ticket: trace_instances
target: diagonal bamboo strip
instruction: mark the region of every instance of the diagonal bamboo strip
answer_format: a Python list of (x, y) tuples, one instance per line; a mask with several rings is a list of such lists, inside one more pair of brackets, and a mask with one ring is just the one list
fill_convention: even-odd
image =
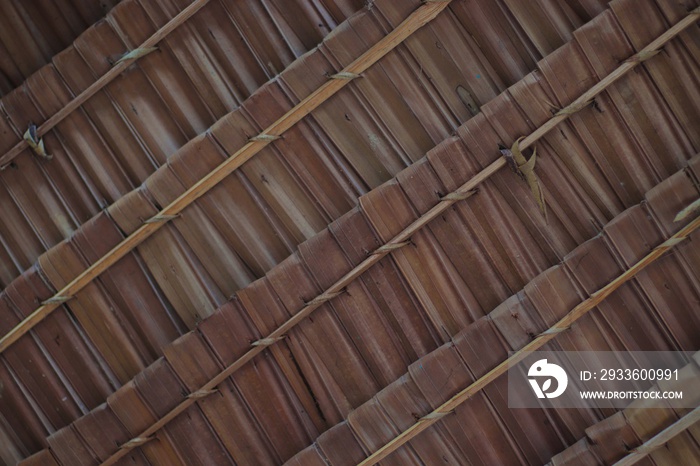
[[(117, 63), (91, 85), (72, 100), (64, 107), (39, 126), (36, 131), (38, 137), (44, 135), (74, 111), (111, 82), (133, 63), (144, 55), (137, 54), (131, 58), (128, 53)], [(209, 2), (209, 0), (195, 0), (142, 43), (136, 50), (147, 50), (152, 49), (171, 32), (190, 18)], [(0, 158), (0, 171), (4, 168), (28, 146), (27, 140), (21, 140)]]
[(377, 463), (435, 423), (440, 419), (439, 415), (449, 413), (469, 399), (507, 371), (509, 367), (523, 360), (531, 352), (540, 348), (597, 306), (616, 290), (658, 259), (667, 251), (677, 245), (700, 226), (700, 216), (692, 222), (658, 246), (633, 266), (607, 285), (592, 294), (585, 300), (575, 307), (565, 316), (549, 329), (538, 336), (493, 369), (416, 423), (379, 449), (358, 465), (369, 466)]
[[(312, 300), (296, 314), (266, 337), (253, 344), (249, 350), (206, 384), (200, 390), (212, 390), (268, 347), (283, 339), (287, 333), (326, 301), (325, 297), (339, 294), (355, 279), (394, 250), (408, 244), (411, 236), (455, 203), (470, 197), (477, 192), (476, 188), (506, 164), (505, 158), (499, 158), (455, 191), (443, 197), (440, 202), (385, 244), (369, 254), (367, 258), (350, 271), (316, 298)], [(696, 21), (700, 15), (700, 7), (639, 52), (647, 54), (651, 46), (659, 48)], [(149, 438), (169, 422), (182, 413), (195, 402), (189, 397), (138, 436)], [(617, 71), (625, 66), (625, 74), (641, 61), (632, 61), (633, 66), (629, 67), (627, 62), (604, 79), (605, 86), (595, 85), (596, 92), (588, 91), (573, 103), (590, 100), (616, 81), (624, 74)], [(553, 117), (520, 143), (521, 150), (532, 145), (538, 139), (542, 137), (560, 122), (565, 120), (569, 115)], [(113, 455), (102, 464), (110, 465), (125, 455), (128, 451), (125, 444)], [(552, 328), (542, 334), (552, 337), (564, 330)], [(669, 248), (677, 244), (670, 240), (663, 247)]]
[(647, 441), (635, 449), (628, 455), (616, 462), (613, 466), (630, 466), (640, 461), (657, 449), (663, 446), (673, 438), (688, 429), (696, 423), (700, 421), (700, 407), (697, 407)]
[[(154, 216), (161, 221), (147, 222), (57, 292), (56, 296), (71, 297), (86, 286), (94, 279), (179, 214), (188, 206), (215, 186), (271, 142), (268, 138), (250, 141), (221, 164)], [(344, 69), (342, 72), (360, 74), (366, 70), (401, 43), (415, 31), (434, 19), (452, 0), (441, 2), (427, 3), (421, 6), (392, 31)], [(279, 136), (310, 113), (351, 81), (330, 79), (321, 86), (261, 133), (261, 134)], [(0, 340), (0, 354), (61, 305), (50, 300), (32, 313)]]

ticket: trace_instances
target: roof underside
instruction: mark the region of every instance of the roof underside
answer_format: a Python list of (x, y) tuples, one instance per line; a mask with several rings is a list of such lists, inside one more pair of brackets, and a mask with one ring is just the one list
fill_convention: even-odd
[[(700, 197), (700, 2), (696, 0), (458, 0), (433, 2), (376, 0), (129, 0), (94, 3), (64, 0), (63, 7), (8, 0), (0, 8), (0, 207), (0, 462), (32, 465), (152, 464), (165, 465), (288, 464), (292, 465), (399, 464), (611, 464), (623, 458), (651, 465), (700, 464), (698, 411), (671, 409), (658, 402), (634, 403), (625, 409), (508, 409), (506, 379), (498, 372), (513, 350), (529, 349), (700, 351), (700, 250), (694, 246), (696, 214), (675, 222), (676, 215)], [(537, 149), (535, 172), (513, 174), (498, 151), (519, 142), (527, 158)], [(700, 356), (679, 362), (680, 387), (698, 386)]]

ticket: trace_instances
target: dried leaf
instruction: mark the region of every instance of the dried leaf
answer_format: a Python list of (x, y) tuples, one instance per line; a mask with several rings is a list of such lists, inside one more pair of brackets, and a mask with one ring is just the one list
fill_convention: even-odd
[(516, 163), (519, 168), (527, 162), (519, 147), (520, 141), (525, 137), (520, 137), (515, 141), (510, 150)]
[(519, 167), (521, 171), (525, 172), (530, 171), (534, 171), (536, 160), (536, 149), (533, 149), (533, 154), (529, 160), (524, 164)]
[(547, 218), (546, 205), (544, 197), (544, 193), (540, 185), (539, 180), (534, 170), (536, 162), (536, 149), (531, 157), (528, 161), (522, 153), (519, 147), (519, 143), (523, 138), (521, 137), (516, 140), (510, 150), (519, 172), (528, 185), (546, 221)]
[(685, 219), (695, 212), (700, 209), (700, 199), (698, 199), (680, 211), (674, 219), (674, 222), (678, 222)]
[(43, 158), (48, 160), (52, 159), (52, 155), (47, 154), (45, 148), (43, 140), (44, 139), (38, 138), (38, 135), (36, 125), (30, 124), (27, 130), (24, 134), (23, 138), (32, 149), (35, 154)]
[(118, 60), (115, 65), (128, 60), (135, 60), (144, 56), (158, 49), (157, 47), (148, 47), (146, 48), (138, 48), (131, 51), (127, 53)]

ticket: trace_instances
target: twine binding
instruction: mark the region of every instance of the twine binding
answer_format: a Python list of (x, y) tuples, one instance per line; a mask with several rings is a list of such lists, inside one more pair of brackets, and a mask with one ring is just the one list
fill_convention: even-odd
[(121, 449), (132, 449), (132, 448), (140, 446), (153, 439), (153, 437), (137, 437), (130, 440), (119, 447)]
[(262, 133), (258, 135), (250, 138), (249, 141), (254, 142), (269, 142), (277, 140), (281, 138), (281, 136), (277, 135), (273, 135)]
[(578, 112), (592, 103), (593, 103), (593, 99), (578, 103), (573, 103), (559, 110), (554, 116), (560, 116), (564, 115), (569, 116), (574, 114)]
[(149, 54), (158, 49), (158, 47), (141, 47), (133, 50), (127, 53), (120, 58), (115, 64), (116, 65), (129, 60), (135, 60)]
[(422, 420), (427, 420), (440, 419), (448, 415), (453, 413), (453, 411), (441, 412), (433, 411), (422, 418)]
[(344, 293), (344, 290), (333, 293), (324, 293), (318, 296), (310, 301), (305, 303), (305, 306), (313, 306), (322, 304)]
[(649, 59), (660, 53), (660, 50), (650, 50), (648, 51), (641, 51), (626, 60), (625, 59), (625, 63), (640, 63)]
[(545, 335), (558, 334), (566, 331), (570, 329), (570, 327), (556, 328), (558, 327), (553, 327), (548, 329), (540, 334), (541, 336)]
[(458, 191), (452, 192), (440, 198), (440, 201), (460, 201), (465, 200), (478, 193), (478, 189), (473, 189), (466, 192), (462, 192)]
[(329, 76), (330, 79), (343, 80), (350, 80), (355, 79), (361, 77), (361, 75), (355, 73), (349, 72), (338, 72), (340, 73), (333, 74)]
[(258, 340), (251, 343), (252, 346), (270, 346), (279, 341), (287, 337), (283, 335), (283, 336), (268, 338), (263, 338)]
[(403, 241), (405, 242), (396, 243), (392, 243), (386, 244), (380, 247), (370, 254), (373, 254), (371, 255), (382, 254), (387, 253), (401, 248), (411, 243), (409, 242), (411, 241)]
[(62, 296), (58, 295), (50, 298), (42, 302), (42, 305), (59, 304), (65, 303), (71, 299), (72, 299), (72, 296)]
[(200, 399), (219, 391), (217, 389), (207, 390), (206, 390), (201, 389), (191, 393), (186, 397), (190, 398), (195, 399)]
[(163, 222), (171, 220), (179, 217), (180, 215), (181, 214), (176, 214), (170, 215), (163, 214), (159, 215), (156, 215), (143, 222), (147, 224)]

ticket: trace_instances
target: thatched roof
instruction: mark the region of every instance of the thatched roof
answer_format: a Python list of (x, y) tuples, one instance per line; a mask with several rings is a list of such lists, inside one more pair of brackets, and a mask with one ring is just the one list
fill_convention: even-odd
[[(37, 71), (14, 75), (4, 60), (0, 68), (14, 88), (0, 102), (6, 117), (0, 121), (0, 200), (4, 217), (0, 227), (0, 383), (0, 456), (6, 463), (43, 464), (369, 464), (606, 464), (621, 460), (674, 465), (678, 458), (698, 461), (697, 412), (636, 404), (624, 409), (509, 409), (504, 367), (529, 349), (698, 351), (700, 347), (700, 254), (692, 242), (700, 222), (692, 208), (680, 221), (676, 215), (700, 197), (700, 12), (697, 0), (445, 1), (267, 0), (123, 1)], [(44, 34), (25, 21), (39, 43), (70, 35), (57, 23)], [(698, 384), (697, 358), (684, 362), (682, 385)], [(511, 147), (515, 175), (498, 147)], [(0, 34), (9, 51), (19, 39)]]
[(7, 1), (2, 4), (0, 19), (0, 96), (7, 94), (21, 84), (44, 65), (51, 61), (52, 57), (63, 50), (84, 31), (101, 18), (120, 1), (118, 0), (36, 0), (34, 1)]

